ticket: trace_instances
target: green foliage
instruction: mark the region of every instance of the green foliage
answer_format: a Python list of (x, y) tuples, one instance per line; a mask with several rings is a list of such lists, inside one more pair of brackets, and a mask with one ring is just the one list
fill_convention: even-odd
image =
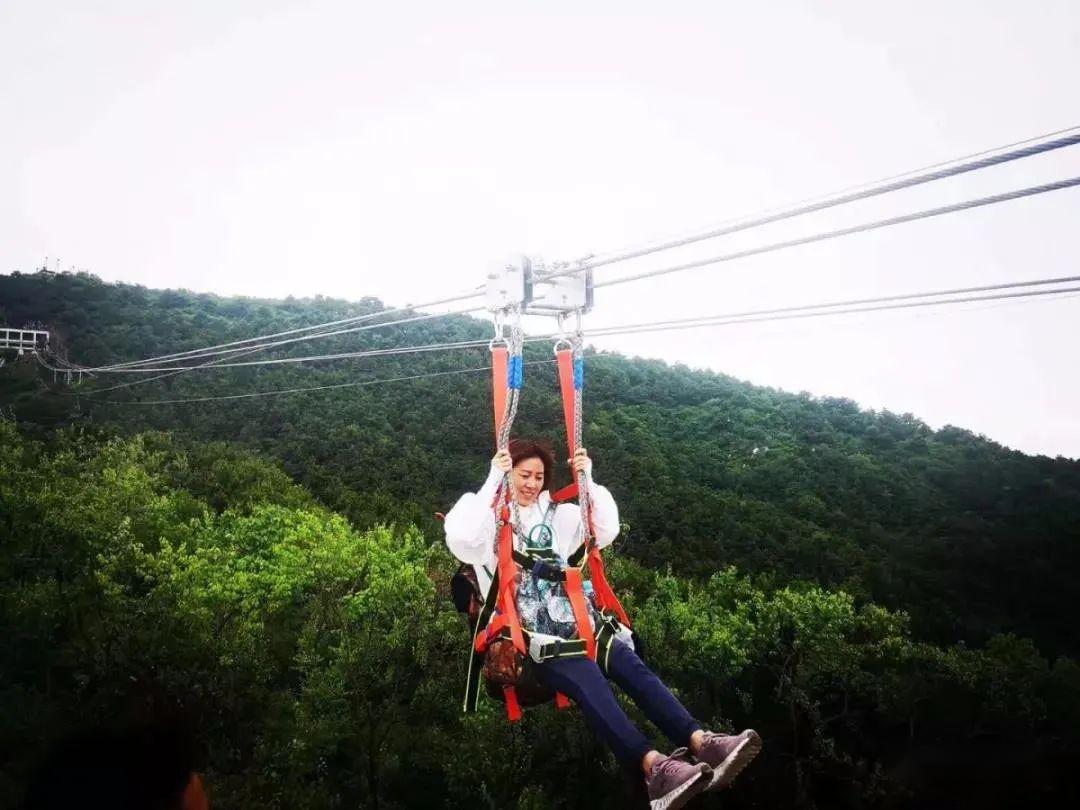
[[(403, 773), (402, 751), (424, 739), (426, 722), (447, 712), (442, 700), (450, 685), (433, 674), (466, 643), (462, 628), (437, 597), (429, 567), (448, 567), (414, 531), (395, 532), (382, 527), (359, 533), (291, 486), (275, 491), (281, 471), (228, 448), (201, 447), (188, 456), (154, 435), (96, 445), (72, 434), (50, 451), (20, 439), (9, 422), (0, 424), (5, 465), (0, 485), (5, 515), (16, 530), (5, 550), (2, 613), (7, 668), (0, 689), (6, 751), (18, 739), (44, 742), (81, 720), (106, 719), (129, 703), (183, 703), (207, 737), (210, 775), (218, 783), (220, 806), (336, 807), (368, 803)], [(206, 463), (210, 476), (198, 478), (201, 490), (220, 512), (178, 486), (191, 479), (195, 461)], [(19, 710), (28, 699), (54, 716), (38, 737), (39, 718)], [(240, 478), (215, 473), (220, 463), (242, 462)], [(25, 758), (10, 765), (9, 784), (29, 765)], [(327, 769), (327, 763), (344, 761), (352, 767)], [(253, 505), (252, 492), (262, 492), (267, 500)]]
[[(539, 708), (512, 729), (492, 703), (469, 719), (458, 714), (467, 636), (447, 597), (451, 561), (431, 515), (482, 478), (490, 451), (486, 380), (469, 374), (394, 385), (206, 404), (139, 406), (137, 401), (326, 384), (485, 365), (482, 352), (181, 376), (95, 395), (110, 379), (56, 388), (28, 362), (9, 362), (0, 376), (0, 401), (20, 422), (0, 421), (0, 806), (13, 805), (36, 755), (73, 726), (180, 706), (198, 729), (215, 807), (626, 807), (631, 801), (617, 766), (575, 715)], [(913, 417), (861, 411), (848, 401), (790, 395), (664, 364), (600, 355), (589, 358), (586, 434), (601, 477), (620, 501), (624, 533), (605, 558), (653, 666), (700, 717), (716, 727), (755, 726), (766, 738), (766, 752), (724, 806), (895, 808), (910, 803), (1029, 802), (1067, 794), (1033, 788), (1063, 778), (1080, 748), (1080, 640), (1068, 596), (1080, 571), (1080, 464), (1017, 454), (955, 428), (934, 432)], [(201, 346), (377, 310), (378, 301), (228, 299), (102, 283), (91, 276), (0, 276), (0, 298), (8, 318), (46, 320), (74, 360), (94, 364)], [(487, 336), (486, 326), (464, 317), (338, 338), (317, 345), (328, 352)], [(520, 431), (561, 438), (553, 369), (531, 365)]]
[[(782, 583), (807, 579), (909, 613), (918, 635), (947, 644), (960, 639), (979, 646), (998, 633), (1025, 635), (1050, 654), (1080, 655), (1080, 630), (1059, 601), (1080, 575), (1080, 464), (1062, 459), (1030, 458), (953, 427), (934, 432), (913, 416), (865, 412), (848, 400), (798, 396), (752, 386), (720, 375), (596, 354), (588, 362), (586, 433), (603, 481), (613, 489), (630, 529), (619, 542), (623, 551), (649, 567), (704, 578), (728, 565)], [(353, 382), (487, 365), (485, 350), (191, 373), (95, 395), (93, 391), (119, 382), (109, 375), (44, 394), (33, 362), (10, 363), (0, 376), (0, 399), (21, 421), (46, 427), (67, 421), (103, 423), (129, 433), (158, 429), (202, 441), (235, 441), (281, 461), (289, 475), (360, 528), (382, 523), (415, 524), (428, 533), (438, 530), (431, 516), (482, 479), (491, 449), (488, 382), (481, 373), (265, 398), (154, 406), (133, 403)], [(12, 321), (44, 321), (73, 360), (91, 365), (216, 344), (379, 310), (378, 301), (239, 299), (107, 284), (89, 275), (0, 275), (0, 300)], [(277, 357), (488, 337), (489, 326), (468, 317), (450, 317), (283, 347)], [(531, 365), (518, 431), (561, 440), (561, 421), (552, 366)], [(219, 471), (201, 474), (244, 476), (236, 463), (219, 462)], [(531, 359), (549, 359), (546, 347), (536, 345)], [(184, 482), (198, 496), (199, 482)]]

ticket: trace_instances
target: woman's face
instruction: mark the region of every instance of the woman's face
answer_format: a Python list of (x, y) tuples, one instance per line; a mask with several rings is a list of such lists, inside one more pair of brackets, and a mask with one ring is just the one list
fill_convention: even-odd
[(519, 461), (513, 468), (512, 475), (517, 501), (521, 506), (530, 506), (535, 503), (544, 485), (544, 466), (542, 460), (536, 457), (531, 457)]

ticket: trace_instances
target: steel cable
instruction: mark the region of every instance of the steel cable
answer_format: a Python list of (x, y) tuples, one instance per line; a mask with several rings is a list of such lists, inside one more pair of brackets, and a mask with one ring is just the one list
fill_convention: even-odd
[(1080, 143), (1080, 133), (1074, 133), (1045, 142), (1027, 145), (999, 154), (986, 156), (910, 177), (905, 177), (866, 189), (845, 194), (720, 227), (705, 232), (643, 248), (621, 252), (609, 258), (586, 260), (544, 275), (544, 279), (573, 274), (673, 249), (770, 224), (939, 180), (1052, 151)]
[(641, 272), (594, 284), (597, 289), (669, 274), (769, 253), (794, 247), (802, 246), (907, 223), (1065, 189), (1080, 185), (1080, 176), (943, 206), (806, 236), (683, 263), (665, 268)]

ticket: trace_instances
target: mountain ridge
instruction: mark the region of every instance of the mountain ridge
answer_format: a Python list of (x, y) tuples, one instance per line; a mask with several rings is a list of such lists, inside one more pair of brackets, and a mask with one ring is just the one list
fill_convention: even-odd
[[(628, 528), (621, 543), (640, 562), (702, 577), (727, 564), (783, 582), (804, 579), (912, 612), (917, 631), (936, 641), (983, 640), (1000, 631), (1033, 637), (1046, 652), (1080, 652), (1080, 630), (1069, 628), (1057, 595), (1080, 567), (1080, 462), (1028, 455), (957, 427), (931, 428), (912, 415), (862, 409), (851, 400), (786, 392), (687, 367), (605, 353), (587, 357), (586, 438), (602, 480), (619, 495)], [(482, 372), (252, 400), (146, 406), (108, 404), (94, 400), (147, 401), (324, 385), (466, 370), (487, 365), (486, 349), (458, 352), (184, 374), (95, 396), (97, 380), (43, 394), (41, 377), (25, 369), (22, 388), (5, 396), (19, 419), (69, 418), (74, 404), (85, 417), (125, 431), (170, 430), (201, 440), (235, 440), (280, 459), (287, 471), (335, 509), (358, 518), (380, 503), (383, 516), (435, 530), (431, 515), (482, 480), (491, 449), (488, 381)], [(86, 274), (0, 276), (0, 314), (13, 320), (41, 320), (55, 327), (74, 362), (98, 365), (184, 350), (381, 310), (378, 299), (249, 299), (108, 283)], [(486, 324), (464, 315), (318, 340), (317, 354), (487, 338)], [(552, 367), (539, 361), (529, 369), (517, 430), (562, 444), (563, 431)], [(282, 347), (272, 356), (315, 354), (307, 343)], [(546, 347), (529, 345), (527, 360), (549, 360)]]

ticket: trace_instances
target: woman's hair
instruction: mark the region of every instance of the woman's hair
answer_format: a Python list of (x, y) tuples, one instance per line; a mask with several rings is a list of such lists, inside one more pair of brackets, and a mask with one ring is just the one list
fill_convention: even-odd
[(521, 461), (531, 458), (539, 458), (544, 466), (544, 477), (543, 490), (550, 490), (552, 483), (555, 464), (554, 452), (544, 443), (529, 439), (512, 439), (509, 443), (508, 449), (511, 456), (512, 462), (515, 466)]

